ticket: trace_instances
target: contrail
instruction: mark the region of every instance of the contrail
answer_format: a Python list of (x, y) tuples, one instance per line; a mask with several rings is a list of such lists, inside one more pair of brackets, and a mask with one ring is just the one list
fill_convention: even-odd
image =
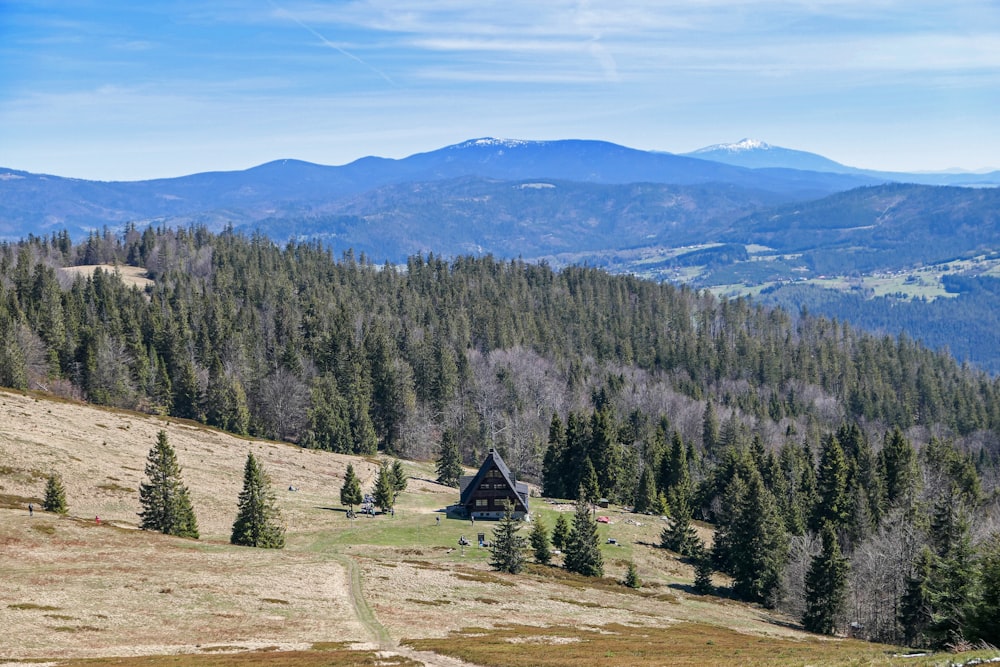
[(353, 60), (377, 74), (391, 85), (396, 86), (396, 82), (383, 72), (340, 46), (330, 41), (319, 32), (303, 22), (287, 10), (278, 6), (272, 2), (268, 2), (275, 8), (279, 15), (288, 18), (313, 35), (323, 44), (335, 50), (341, 54)]

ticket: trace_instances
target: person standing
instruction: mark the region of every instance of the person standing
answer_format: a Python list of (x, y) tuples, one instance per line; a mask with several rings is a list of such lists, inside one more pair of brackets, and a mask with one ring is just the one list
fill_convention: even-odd
[(29, 511), (29, 516), (33, 516), (33, 503), (29, 503), (28, 507)]

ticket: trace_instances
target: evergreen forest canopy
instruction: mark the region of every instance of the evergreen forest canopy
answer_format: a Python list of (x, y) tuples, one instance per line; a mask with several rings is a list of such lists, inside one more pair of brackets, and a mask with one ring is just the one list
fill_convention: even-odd
[[(199, 421), (239, 434), (279, 439), (334, 452), (434, 458), (444, 440), (466, 464), (477, 465), (488, 447), (496, 447), (519, 478), (541, 482), (548, 496), (600, 498), (673, 517), (674, 529), (664, 534), (664, 546), (731, 576), (737, 597), (786, 607), (824, 632), (843, 626), (847, 606), (872, 639), (939, 645), (960, 635), (1000, 641), (1000, 603), (987, 593), (1000, 576), (1000, 541), (995, 537), (1000, 401), (998, 381), (903, 337), (875, 337), (845, 323), (756, 305), (745, 299), (720, 300), (705, 292), (577, 267), (555, 271), (543, 264), (465, 257), (414, 256), (401, 268), (345, 253), (339, 260), (318, 242), (278, 245), (263, 237), (203, 229), (130, 228), (121, 236), (95, 234), (75, 246), (66, 233), (0, 245), (0, 385)], [(73, 275), (63, 267), (94, 264), (143, 267), (153, 281), (148, 287), (128, 286), (113, 267)], [(691, 518), (712, 521), (717, 527), (716, 545), (708, 554), (689, 531)]]

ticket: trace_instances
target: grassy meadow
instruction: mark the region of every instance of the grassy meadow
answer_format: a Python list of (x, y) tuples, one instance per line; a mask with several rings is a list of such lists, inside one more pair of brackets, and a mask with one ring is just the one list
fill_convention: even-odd
[[(571, 575), (557, 566), (532, 565), (517, 577), (490, 571), (488, 550), (476, 546), (478, 532), (490, 540), (492, 523), (448, 517), (444, 508), (458, 500), (457, 490), (433, 483), (434, 463), (404, 462), (410, 477), (393, 515), (348, 519), (338, 500), (345, 467), (351, 462), (369, 491), (378, 461), (305, 450), (287, 444), (241, 439), (193, 424), (0, 391), (0, 626), (0, 665), (297, 666), (384, 665), (481, 666), (644, 665), (945, 665), (956, 656), (892, 657), (901, 649), (842, 639), (819, 638), (801, 631), (795, 619), (726, 598), (723, 579), (716, 597), (693, 594), (691, 566), (658, 547), (662, 518), (598, 509), (611, 523), (600, 525), (606, 577), (597, 580)], [(138, 531), (139, 492), (146, 456), (160, 428), (166, 430), (190, 492), (203, 539), (195, 541)], [(287, 529), (287, 548), (277, 551), (233, 547), (228, 542), (247, 451), (253, 451), (270, 476)], [(39, 507), (47, 474), (60, 473), (67, 488), (68, 516), (27, 512), (29, 501)], [(558, 514), (572, 512), (572, 504), (533, 498), (532, 512), (551, 528)], [(629, 561), (636, 563), (644, 586), (632, 590), (620, 584)], [(463, 534), (473, 544), (463, 550), (457, 543)]]

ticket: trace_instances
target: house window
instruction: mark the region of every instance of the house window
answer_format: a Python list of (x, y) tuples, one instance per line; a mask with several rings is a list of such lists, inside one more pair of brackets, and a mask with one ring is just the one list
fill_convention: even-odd
[(484, 507), (488, 506), (488, 499), (484, 498), (479, 498), (477, 499), (476, 500), (476, 507)]

